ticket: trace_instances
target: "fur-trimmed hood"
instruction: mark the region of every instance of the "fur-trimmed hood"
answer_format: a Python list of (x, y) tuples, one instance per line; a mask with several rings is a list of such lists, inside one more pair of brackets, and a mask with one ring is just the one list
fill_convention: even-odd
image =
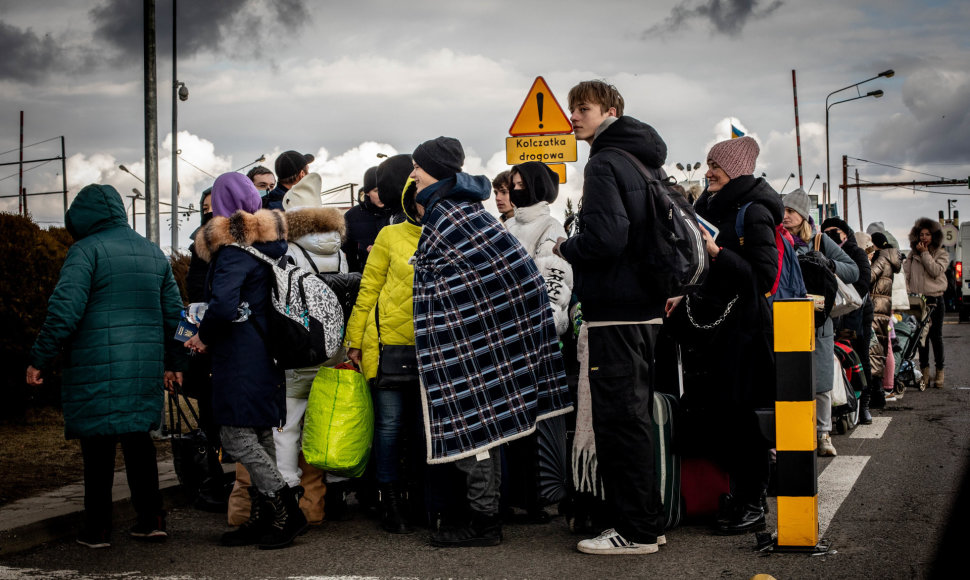
[(919, 234), (922, 229), (927, 229), (931, 234), (931, 242), (928, 249), (932, 253), (941, 247), (943, 238), (942, 227), (938, 221), (926, 217), (918, 219), (908, 235), (911, 247), (914, 251), (919, 241)]
[(294, 241), (309, 234), (338, 232), (342, 240), (346, 235), (346, 228), (343, 215), (335, 208), (302, 208), (295, 210), (288, 211), (284, 215), (287, 226), (287, 241)]
[(201, 259), (210, 263), (212, 255), (224, 246), (235, 243), (246, 245), (252, 245), (259, 242), (272, 242), (287, 239), (287, 221), (281, 211), (262, 209), (253, 214), (238, 211), (228, 218), (219, 216), (215, 217), (197, 231), (195, 239), (195, 249)]

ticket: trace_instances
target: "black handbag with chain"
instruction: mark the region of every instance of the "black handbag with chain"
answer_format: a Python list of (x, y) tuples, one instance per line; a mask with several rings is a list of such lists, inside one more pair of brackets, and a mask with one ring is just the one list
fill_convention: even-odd
[(381, 338), (379, 319), (379, 307), (375, 307), (375, 320), (378, 336), (379, 350), (379, 364), (374, 386), (380, 389), (394, 389), (414, 386), (418, 381), (418, 372), (415, 345), (384, 345)]

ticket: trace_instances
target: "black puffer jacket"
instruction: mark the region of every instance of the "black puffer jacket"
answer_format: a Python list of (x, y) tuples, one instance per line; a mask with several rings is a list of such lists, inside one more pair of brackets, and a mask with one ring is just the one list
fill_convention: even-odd
[[(771, 290), (777, 273), (778, 262), (775, 229), (784, 216), (784, 207), (779, 196), (764, 179), (748, 175), (735, 178), (716, 194), (705, 191), (695, 204), (696, 213), (718, 227), (719, 233), (715, 241), (721, 249), (711, 266), (707, 280), (698, 292), (688, 297), (696, 322), (709, 324), (721, 316), (732, 299), (737, 298), (728, 316), (710, 335), (710, 341), (699, 355), (704, 368), (717, 370), (710, 380), (701, 379), (692, 393), (687, 385), (690, 398), (706, 408), (724, 405), (745, 408), (770, 406), (774, 395), (774, 379), (772, 315), (765, 294)], [(740, 206), (752, 201), (745, 212), (743, 224), (744, 245), (740, 243), (736, 230), (737, 216)], [(687, 303), (682, 302), (675, 312), (675, 321), (682, 326), (689, 324), (685, 319)]]
[(584, 318), (591, 321), (626, 320), (645, 320), (662, 316), (666, 298), (650, 287), (642, 256), (655, 249), (647, 247), (648, 232), (656, 222), (652, 204), (646, 202), (646, 180), (628, 159), (618, 152), (603, 149), (610, 147), (619, 148), (633, 154), (658, 178), (664, 177), (662, 166), (666, 159), (667, 145), (652, 127), (631, 117), (622, 116), (606, 128), (593, 142), (589, 160), (585, 168), (582, 205), (578, 219), (578, 233), (561, 244), (560, 253), (574, 268), (574, 291), (582, 301)]
[(851, 284), (862, 298), (870, 291), (870, 287), (871, 268), (869, 259), (864, 249), (860, 248), (856, 242), (854, 232), (850, 226), (843, 220), (836, 218), (829, 218), (822, 223), (821, 228), (823, 232), (831, 227), (835, 227), (842, 231), (846, 236), (845, 241), (840, 243), (842, 250), (849, 256), (859, 269), (859, 278)]
[(390, 222), (391, 212), (376, 206), (365, 196), (363, 200), (358, 205), (346, 212), (344, 219), (346, 226), (346, 239), (342, 247), (347, 259), (350, 272), (362, 272), (368, 256), (368, 247), (372, 246), (380, 230)]

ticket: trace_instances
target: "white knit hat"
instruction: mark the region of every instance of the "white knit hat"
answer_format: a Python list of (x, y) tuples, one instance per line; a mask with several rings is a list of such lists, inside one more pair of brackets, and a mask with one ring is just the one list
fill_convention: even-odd
[(321, 196), (322, 186), (322, 179), (320, 175), (316, 173), (309, 173), (295, 185), (285, 194), (282, 202), (284, 211), (288, 211), (299, 208), (318, 208), (323, 207)]

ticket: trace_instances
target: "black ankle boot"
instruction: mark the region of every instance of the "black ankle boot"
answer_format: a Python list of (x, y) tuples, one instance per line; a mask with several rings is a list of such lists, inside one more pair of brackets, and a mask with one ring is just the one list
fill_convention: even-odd
[(870, 401), (871, 397), (869, 392), (863, 392), (859, 401), (859, 424), (868, 425), (872, 423), (872, 416), (870, 412)]
[(296, 537), (307, 529), (307, 520), (299, 506), (299, 499), (303, 491), (303, 487), (297, 486), (295, 487), (285, 487), (273, 497), (267, 498), (267, 504), (272, 510), (273, 517), (268, 530), (259, 541), (259, 549), (279, 549), (290, 545)]
[(225, 533), (221, 536), (220, 543), (224, 546), (244, 546), (259, 543), (260, 539), (266, 534), (270, 527), (273, 515), (272, 507), (268, 505), (266, 497), (258, 492), (255, 487), (250, 487), (251, 509), (249, 519), (244, 522), (235, 530)]
[(389, 533), (402, 534), (408, 534), (414, 532), (408, 523), (406, 515), (408, 512), (406, 501), (402, 494), (395, 483), (389, 483), (380, 485), (381, 521), (382, 528)]
[(756, 503), (750, 503), (740, 506), (730, 519), (719, 522), (715, 530), (718, 535), (736, 535), (754, 532), (762, 531), (766, 529), (766, 523), (765, 512), (760, 500)]
[(432, 534), (430, 541), (431, 545), (439, 547), (475, 547), (494, 546), (500, 544), (502, 540), (502, 529), (501, 516), (497, 514), (485, 514), (474, 511), (470, 522), (466, 525), (454, 527), (448, 526)]

